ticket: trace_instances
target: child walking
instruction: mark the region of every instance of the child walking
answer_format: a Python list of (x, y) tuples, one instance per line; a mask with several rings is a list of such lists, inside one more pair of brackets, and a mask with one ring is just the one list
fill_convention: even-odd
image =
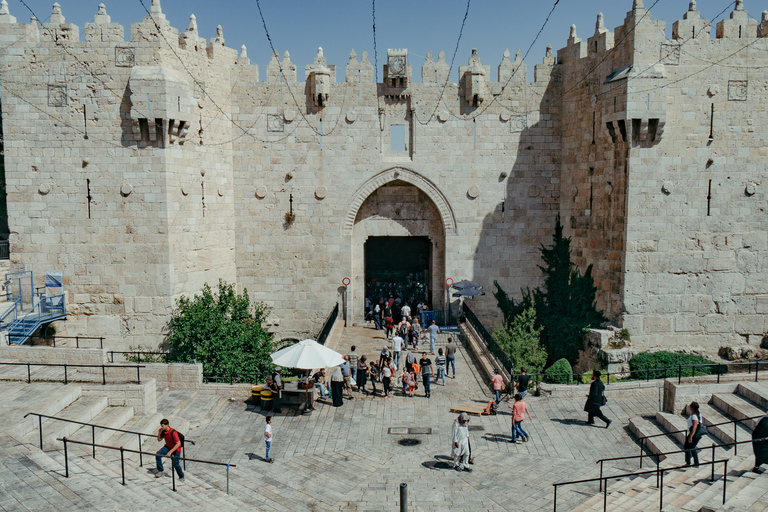
[(526, 413), (527, 413), (530, 420), (532, 420), (528, 406), (524, 401), (520, 393), (516, 393), (514, 397), (515, 401), (514, 405), (508, 407), (513, 410), (512, 427), (512, 440), (508, 441), (511, 443), (517, 443), (517, 435), (520, 435), (523, 441), (527, 442), (529, 438), (527, 433), (522, 428), (522, 423)]
[(274, 459), (270, 458), (270, 453), (273, 436), (272, 431), (272, 425), (271, 425), (273, 418), (272, 414), (271, 415), (266, 416), (266, 424), (264, 434), (264, 438), (266, 445), (266, 454), (265, 461), (272, 464)]

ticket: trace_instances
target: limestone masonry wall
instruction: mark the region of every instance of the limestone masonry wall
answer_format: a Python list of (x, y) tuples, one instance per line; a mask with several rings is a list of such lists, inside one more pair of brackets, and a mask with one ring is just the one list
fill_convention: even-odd
[[(509, 293), (541, 284), (539, 246), (550, 242), (557, 214), (561, 216), (581, 270), (592, 264), (600, 306), (610, 319), (629, 329), (638, 346), (719, 345), (759, 341), (766, 332), (768, 241), (765, 217), (766, 98), (768, 89), (768, 12), (759, 21), (749, 18), (741, 0), (714, 32), (692, 4), (666, 40), (664, 21), (653, 20), (639, 0), (612, 33), (599, 14), (593, 36), (582, 41), (573, 26), (566, 45), (554, 55), (550, 48), (531, 76), (520, 54), (505, 52), (494, 70), (474, 52), (459, 70), (459, 83), (449, 83), (445, 55), (428, 53), (417, 83), (407, 50), (389, 50), (380, 84), (367, 54), (351, 53), (339, 78), (321, 49), (302, 77), (287, 52), (273, 55), (263, 75), (246, 53), (226, 47), (222, 29), (209, 42), (200, 36), (193, 16), (186, 31), (171, 28), (156, 0), (148, 17), (131, 25), (129, 40), (101, 6), (82, 39), (55, 4), (49, 23), (19, 23), (0, 3), (0, 33), (6, 177), (13, 269), (63, 269), (69, 294), (67, 332), (123, 340), (109, 348), (157, 347), (176, 298), (224, 278), (272, 306), (271, 327), (279, 337), (315, 336), (339, 296), (342, 277), (351, 277), (348, 312), (353, 321), (362, 316), (364, 285), (363, 245), (369, 236), (428, 236), (432, 244), (430, 267), (434, 309), (445, 307), (445, 278), (479, 280), (490, 292), (496, 279)], [(471, 305), (490, 328), (501, 321), (491, 293)]]

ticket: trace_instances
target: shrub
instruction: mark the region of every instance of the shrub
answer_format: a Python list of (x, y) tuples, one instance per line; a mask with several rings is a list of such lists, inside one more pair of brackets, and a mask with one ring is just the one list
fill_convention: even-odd
[[(660, 351), (651, 353), (641, 353), (634, 356), (629, 363), (633, 378), (640, 379), (653, 379), (679, 376), (677, 365), (715, 364), (711, 361), (701, 356)], [(690, 377), (696, 375), (706, 375), (718, 373), (718, 367), (712, 367), (690, 368), (682, 368), (680, 375), (684, 377)], [(719, 373), (728, 373), (727, 365), (719, 365)]]
[[(570, 363), (566, 358), (562, 358), (554, 362), (550, 367), (545, 370), (545, 373), (550, 374), (556, 374), (554, 375), (546, 375), (545, 378), (547, 382), (553, 383), (564, 384), (573, 382), (573, 376), (571, 375), (573, 371)], [(561, 374), (568, 374), (566, 375), (559, 375)]]
[[(592, 381), (592, 371), (587, 371), (581, 375), (580, 379), (582, 384), (590, 384)], [(604, 383), (613, 383), (619, 380), (615, 375), (610, 375), (610, 381), (607, 374), (601, 374), (600, 380)]]
[(493, 333), (493, 337), (504, 352), (510, 356), (514, 364), (515, 371), (519, 372), (520, 368), (524, 367), (528, 373), (540, 373), (547, 362), (547, 351), (540, 343), (540, 337), (543, 327), (536, 327), (536, 314), (535, 309), (532, 305), (511, 319), (510, 323), (502, 328), (497, 328)]

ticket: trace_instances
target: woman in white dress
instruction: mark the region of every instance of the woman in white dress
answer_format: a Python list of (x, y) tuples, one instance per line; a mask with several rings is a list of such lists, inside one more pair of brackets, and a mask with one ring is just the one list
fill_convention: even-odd
[(463, 411), (454, 422), (452, 434), (452, 455), (454, 462), (454, 468), (458, 471), (465, 471), (469, 472), (473, 471), (469, 467), (469, 447), (468, 428), (469, 416)]

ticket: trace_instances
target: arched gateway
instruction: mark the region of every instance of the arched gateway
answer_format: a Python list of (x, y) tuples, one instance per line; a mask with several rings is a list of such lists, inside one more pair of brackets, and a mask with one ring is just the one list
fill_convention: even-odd
[(452, 209), (445, 197), (432, 182), (412, 170), (396, 167), (384, 171), (371, 178), (356, 191), (349, 206), (342, 234), (350, 236), (352, 269), (351, 297), (348, 297), (351, 318), (357, 320), (362, 317), (365, 296), (386, 293), (390, 288), (403, 290), (417, 300), (427, 299), (433, 309), (445, 309), (444, 284), (446, 269), (446, 235), (455, 235), (456, 225)]

